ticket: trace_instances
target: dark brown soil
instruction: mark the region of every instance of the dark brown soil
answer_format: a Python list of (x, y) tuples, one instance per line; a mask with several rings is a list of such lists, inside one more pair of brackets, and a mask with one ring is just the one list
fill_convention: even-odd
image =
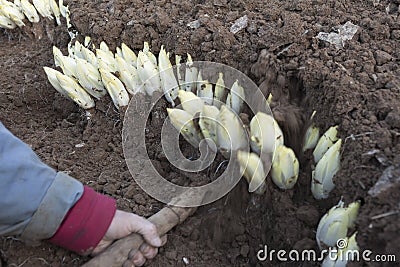
[[(299, 137), (307, 117), (316, 109), (316, 124), (324, 130), (333, 125), (338, 124), (340, 136), (345, 140), (341, 170), (335, 177), (336, 187), (327, 201), (315, 201), (310, 193), (311, 166), (310, 155), (299, 155), (302, 170), (296, 187), (286, 192), (279, 190), (269, 180), (266, 194), (261, 197), (247, 194), (247, 184), (243, 181), (226, 197), (217, 202), (199, 209), (196, 214), (170, 233), (168, 243), (148, 266), (185, 266), (181, 258), (186, 257), (192, 266), (273, 266), (280, 262), (258, 262), (255, 254), (264, 244), (273, 249), (316, 249), (315, 232), (320, 217), (343, 196), (346, 202), (362, 199), (363, 204), (357, 221), (358, 243), (362, 249), (370, 249), (375, 254), (396, 254), (399, 264), (400, 256), (400, 181), (399, 177), (400, 159), (400, 26), (399, 1), (323, 1), (315, 0), (293, 1), (229, 0), (167, 1), (92, 1), (70, 0), (72, 22), (81, 34), (93, 36), (95, 43), (105, 40), (113, 49), (123, 41), (136, 50), (142, 49), (143, 41), (148, 41), (156, 54), (163, 43), (170, 52), (181, 54), (190, 52), (194, 59), (224, 63), (240, 70), (254, 79), (265, 93), (272, 91), (275, 98), (272, 106), (277, 119), (281, 122), (290, 145), (298, 151), (300, 146)], [(46, 80), (42, 67), (53, 65), (51, 45), (67, 48), (68, 36), (64, 27), (57, 27), (44, 20), (40, 26), (35, 26), (36, 37), (23, 31), (0, 31), (0, 119), (12, 132), (30, 145), (46, 163), (59, 170), (66, 172), (99, 191), (117, 198), (118, 208), (149, 217), (164, 205), (148, 197), (133, 181), (123, 158), (121, 139), (122, 121), (108, 98), (98, 103), (93, 117), (88, 123), (82, 110), (58, 94)], [(85, 262), (86, 258), (45, 243), (38, 247), (28, 247), (13, 238), (1, 238), (0, 256), (6, 266), (78, 266)], [(156, 132), (148, 139), (154, 165), (176, 183), (209, 179), (206, 172), (194, 177), (174, 169), (157, 153), (160, 149)], [(349, 20), (361, 27), (356, 35), (340, 50), (314, 37), (321, 31), (327, 32)], [(387, 190), (372, 196), (368, 192), (388, 168), (393, 168), (393, 182)], [(247, 28), (235, 34), (228, 32), (234, 20), (246, 14), (250, 20)], [(280, 263), (280, 266), (314, 266), (312, 262)], [(195, 20), (200, 20), (200, 28), (190, 29), (187, 24)], [(395, 262), (384, 266), (396, 266)]]

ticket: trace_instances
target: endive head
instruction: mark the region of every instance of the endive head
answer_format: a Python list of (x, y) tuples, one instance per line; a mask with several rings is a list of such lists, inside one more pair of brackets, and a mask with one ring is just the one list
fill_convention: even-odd
[(257, 194), (261, 194), (265, 192), (266, 188), (265, 180), (266, 176), (262, 162), (258, 155), (254, 153), (250, 153), (243, 151), (239, 150), (237, 154), (237, 158), (239, 163), (241, 174), (245, 177), (249, 184), (248, 192), (256, 192)]
[(203, 109), (200, 114), (199, 122), (199, 126), (204, 137), (205, 138), (211, 138), (215, 143), (217, 138), (216, 133), (217, 121), (220, 110), (214, 106), (212, 106), (204, 105)]
[(316, 145), (319, 139), (320, 134), (319, 132), (319, 128), (312, 124), (307, 130), (304, 138), (303, 145), (303, 151), (305, 151), (309, 149), (313, 149)]
[(276, 147), (274, 155), (272, 166), (272, 180), (279, 188), (284, 189), (289, 189), (293, 188), (297, 180), (299, 172), (299, 163), (292, 149), (289, 148), (283, 145)]
[(194, 126), (193, 119), (192, 115), (187, 112), (183, 110), (174, 108), (174, 109), (167, 108), (167, 112), (169, 117), (172, 124), (182, 135), (191, 145), (197, 148), (199, 144), (200, 140), (199, 135), (202, 135), (201, 134), (198, 129)]
[[(348, 207), (344, 207), (344, 204), (341, 200), (337, 205), (331, 208), (321, 219), (318, 226), (316, 236), (317, 242), (320, 248), (321, 249), (328, 246), (335, 246), (338, 240), (346, 237), (347, 235), (348, 229), (354, 227), (354, 223), (358, 214), (359, 207), (360, 205), (359, 201), (354, 202), (348, 205)], [(353, 240), (355, 242), (355, 235)]]
[(283, 133), (278, 124), (273, 117), (269, 115), (262, 112), (258, 112), (252, 119), (250, 123), (251, 147), (253, 151), (260, 155), (261, 151), (265, 153), (273, 153), (276, 147), (283, 145), (284, 141)]
[(103, 41), (100, 43), (100, 49), (105, 52), (109, 54), (110, 55), (112, 55), (112, 53), (109, 48), (107, 44)]
[(338, 126), (333, 126), (328, 129), (319, 140), (313, 152), (313, 154), (315, 162), (318, 162), (329, 148), (338, 140), (337, 135), (337, 130)]
[(55, 63), (55, 67), (56, 65), (57, 67), (62, 65), (62, 59), (63, 55), (60, 49), (55, 46), (53, 46), (53, 54)]
[(178, 93), (178, 97), (181, 103), (183, 109), (193, 116), (197, 113), (202, 111), (204, 106), (204, 101), (199, 97), (192, 92), (187, 91), (183, 90), (179, 90)]
[(317, 199), (324, 199), (328, 197), (330, 192), (334, 189), (335, 186), (333, 182), (333, 178), (340, 168), (340, 151), (342, 140), (340, 139), (332, 146), (331, 146), (318, 163), (315, 169), (312, 173), (312, 180), (311, 189), (313, 196)]
[(336, 246), (337, 241), (346, 237), (347, 235), (349, 223), (349, 218), (346, 210), (343, 206), (343, 204), (341, 201), (339, 204), (331, 208), (321, 219), (318, 225), (316, 236), (316, 238), (319, 248), (322, 249), (328, 247), (332, 247)]
[(124, 43), (122, 43), (121, 48), (122, 53), (123, 57), (126, 61), (134, 66), (136, 66), (137, 62), (137, 57), (135, 53)]
[(241, 149), (245, 149), (248, 145), (248, 138), (244, 129), (244, 125), (236, 114), (231, 110), (225, 106), (221, 106), (220, 112), (218, 117), (217, 128), (217, 143), (221, 153), (227, 158), (229, 157), (231, 151), (235, 151)]

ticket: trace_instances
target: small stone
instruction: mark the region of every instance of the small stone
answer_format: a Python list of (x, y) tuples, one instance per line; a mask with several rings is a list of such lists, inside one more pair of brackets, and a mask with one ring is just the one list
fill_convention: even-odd
[(400, 112), (399, 112), (392, 111), (388, 113), (385, 119), (385, 122), (389, 125), (394, 128), (396, 128), (400, 129)]
[(200, 21), (198, 20), (194, 20), (196, 21), (193, 21), (187, 24), (187, 26), (191, 28), (192, 29), (198, 29), (201, 25)]
[(230, 28), (230, 32), (234, 34), (235, 34), (241, 30), (247, 27), (248, 23), (248, 19), (247, 15), (243, 15), (245, 16), (241, 17), (235, 21), (235, 22)]
[(375, 59), (378, 65), (382, 65), (388, 62), (392, 59), (392, 56), (388, 53), (384, 51), (380, 50), (379, 50), (375, 52)]
[(187, 257), (183, 257), (182, 260), (185, 265), (188, 265), (190, 263), (188, 258)]

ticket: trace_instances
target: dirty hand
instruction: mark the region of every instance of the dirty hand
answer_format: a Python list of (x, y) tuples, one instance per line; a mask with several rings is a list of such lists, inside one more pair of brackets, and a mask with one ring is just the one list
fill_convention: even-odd
[(146, 260), (154, 258), (158, 251), (158, 247), (164, 245), (166, 241), (165, 237), (161, 238), (158, 236), (156, 227), (150, 222), (144, 218), (135, 214), (117, 210), (111, 223), (104, 237), (93, 251), (91, 255), (95, 256), (103, 251), (116, 240), (125, 237), (132, 233), (137, 233), (142, 235), (146, 243), (143, 244), (138, 251), (132, 251), (127, 255), (128, 259), (123, 266), (142, 266)]

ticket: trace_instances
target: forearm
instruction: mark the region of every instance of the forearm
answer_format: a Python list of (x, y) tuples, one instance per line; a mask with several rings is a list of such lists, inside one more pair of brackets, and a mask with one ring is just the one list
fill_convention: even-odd
[(31, 240), (39, 240), (49, 238), (55, 233), (68, 211), (79, 199), (83, 191), (83, 187), (81, 183), (65, 174), (57, 172), (42, 162), (29, 146), (24, 143), (9, 132), (0, 121), (0, 205), (1, 209), (0, 216), (0, 235), (17, 235), (24, 239)]
[(78, 181), (64, 173), (55, 171), (40, 160), (30, 147), (14, 136), (0, 123), (0, 235), (15, 235), (24, 240), (35, 241), (47, 239), (51, 242), (82, 254), (97, 244), (103, 236), (112, 220), (116, 209), (114, 200), (110, 198), (97, 193), (92, 189), (85, 187)]

